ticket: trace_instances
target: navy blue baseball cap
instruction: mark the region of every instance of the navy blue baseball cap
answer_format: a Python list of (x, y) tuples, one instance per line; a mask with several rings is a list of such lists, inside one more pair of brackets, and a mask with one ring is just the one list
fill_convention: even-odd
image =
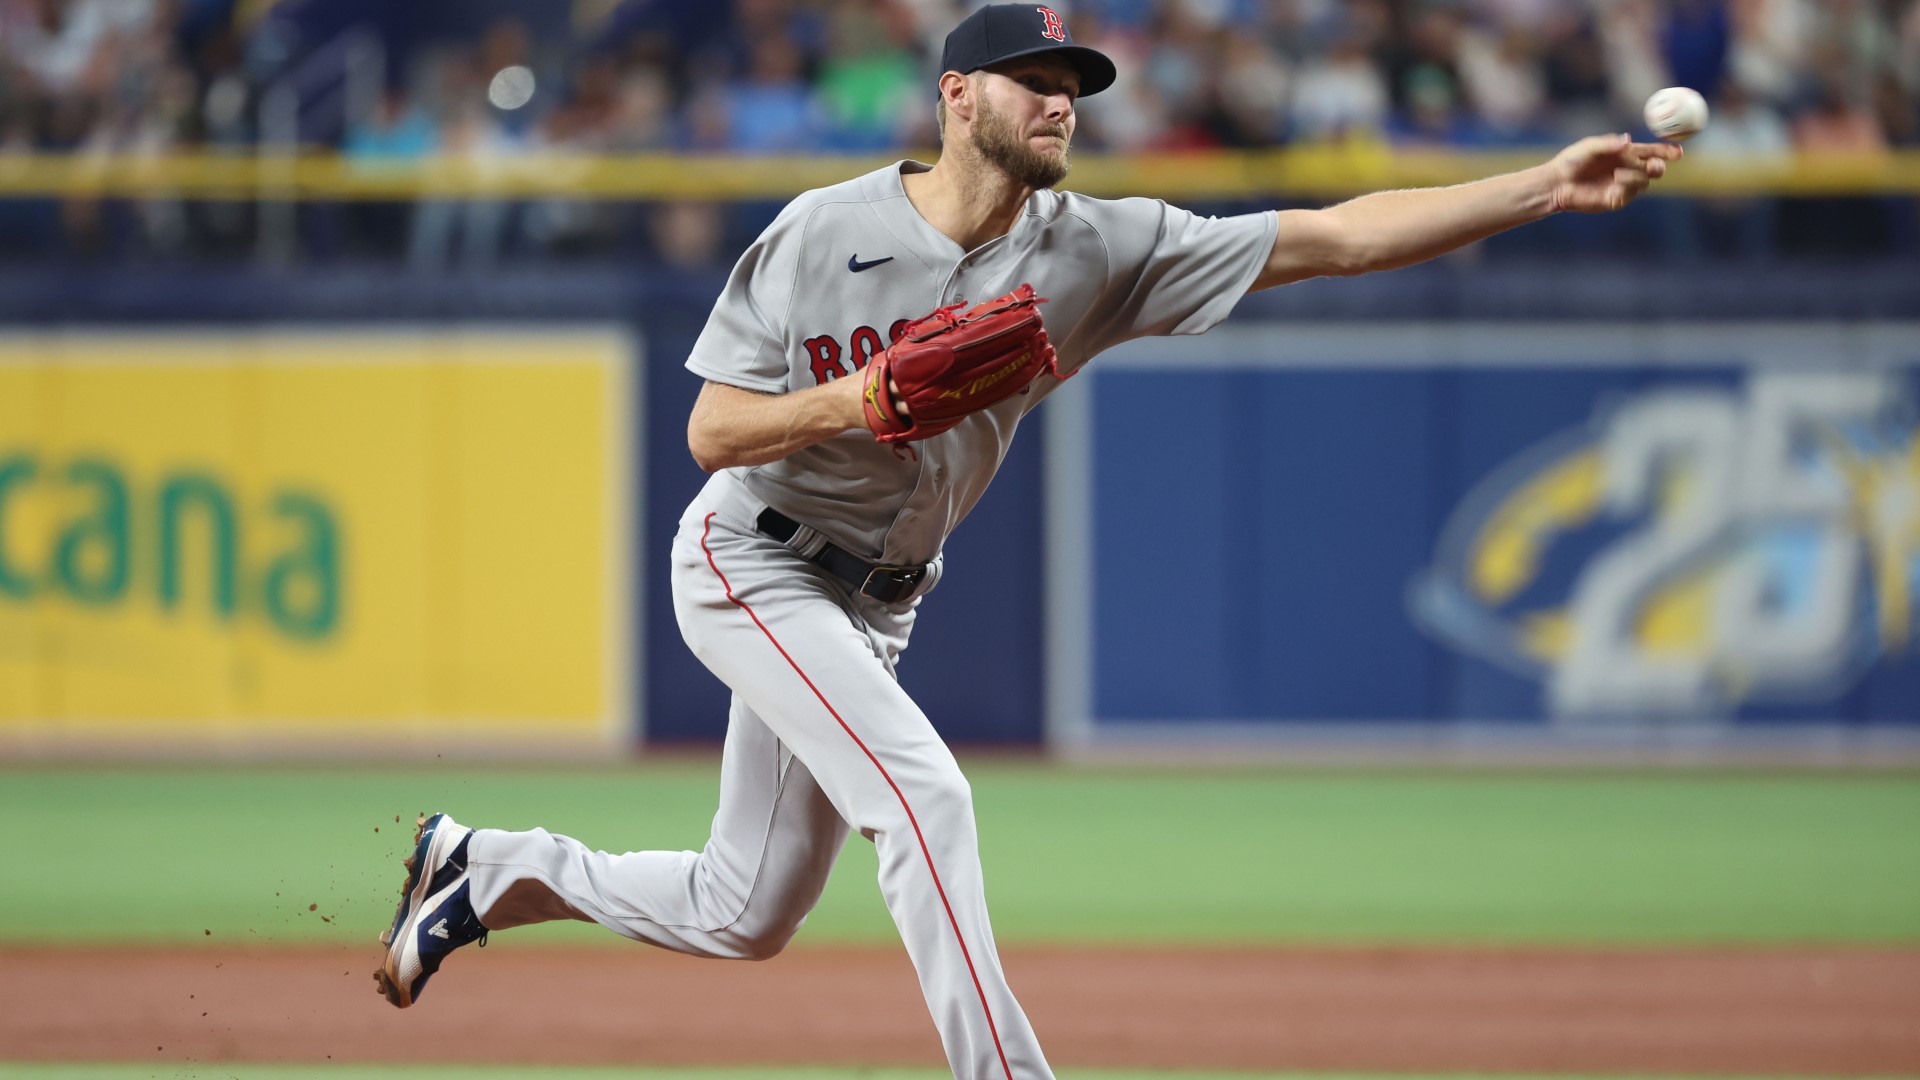
[(1106, 55), (1095, 49), (1074, 44), (1061, 16), (1052, 8), (1022, 2), (985, 5), (968, 16), (946, 37), (941, 60), (941, 72), (953, 71), (965, 74), (1014, 58), (1044, 53), (1058, 53), (1077, 69), (1081, 79), (1080, 96), (1087, 97), (1110, 87), (1116, 79), (1116, 67)]

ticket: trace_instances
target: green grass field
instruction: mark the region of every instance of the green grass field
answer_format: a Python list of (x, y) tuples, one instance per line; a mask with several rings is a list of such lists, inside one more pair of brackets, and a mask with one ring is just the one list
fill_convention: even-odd
[[(996, 931), (1003, 941), (1715, 943), (1920, 941), (1920, 780), (1908, 775), (1289, 773), (1261, 771), (1174, 774), (1061, 771), (1028, 764), (971, 766)], [(214, 936), (276, 942), (355, 939), (388, 919), (415, 813), (442, 807), (474, 825), (547, 826), (609, 849), (700, 846), (713, 810), (716, 768), (700, 762), (599, 770), (264, 768), (41, 769), (0, 772), (6, 902), (0, 905), (0, 942), (188, 941)], [(800, 943), (892, 939), (894, 932), (876, 892), (872, 846), (855, 838)], [(520, 932), (591, 941), (605, 935), (591, 926), (566, 924)]]
[[(1885, 773), (1718, 773), (1178, 772), (1057, 770), (1035, 764), (970, 763), (997, 934), (1003, 942), (1685, 944), (1920, 942), (1920, 776)], [(466, 824), (554, 828), (608, 849), (700, 846), (714, 807), (715, 764), (682, 761), (621, 768), (552, 769), (279, 767), (19, 768), (0, 770), (0, 944), (226, 941), (251, 944), (366, 943), (389, 918), (416, 812), (445, 808)], [(935, 1071), (837, 1069), (446, 1069), (230, 1064), (56, 1065), (0, 1063), (0, 1080), (190, 1080), (194, 1078), (373, 1080), (506, 1080), (936, 1080)], [(893, 940), (894, 931), (876, 892), (872, 846), (854, 838), (798, 944)], [(1062, 1080), (1276, 1080), (1277, 1074), (1149, 1073), (1063, 1069)], [(514, 933), (554, 941), (611, 941), (595, 927), (563, 923)]]

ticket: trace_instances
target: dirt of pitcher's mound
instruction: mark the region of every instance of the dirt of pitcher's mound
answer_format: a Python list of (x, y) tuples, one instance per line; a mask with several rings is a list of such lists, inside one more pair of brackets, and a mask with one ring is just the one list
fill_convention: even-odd
[[(1051, 1061), (1058, 1066), (1313, 1071), (1615, 1073), (1866, 1076), (1920, 1074), (1920, 948), (1725, 948), (1682, 950), (1014, 947), (1004, 950), (1005, 967)], [(578, 1064), (881, 1064), (938, 1067), (944, 1060), (910, 965), (900, 948), (797, 947), (764, 964), (704, 962), (638, 946), (579, 947), (517, 946), (502, 934), (487, 948), (457, 952), (409, 1010), (392, 1009), (371, 980), (381, 949), (0, 948), (0, 1043), (8, 1060), (487, 1062)]]

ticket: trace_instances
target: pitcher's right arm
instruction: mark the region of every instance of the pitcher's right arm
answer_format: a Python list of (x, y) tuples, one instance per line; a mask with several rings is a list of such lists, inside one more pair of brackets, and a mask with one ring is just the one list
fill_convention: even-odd
[(706, 382), (690, 414), (687, 444), (697, 464), (705, 471), (769, 463), (853, 429), (867, 429), (862, 404), (862, 378), (837, 378), (825, 384), (784, 394), (762, 393), (710, 380)]

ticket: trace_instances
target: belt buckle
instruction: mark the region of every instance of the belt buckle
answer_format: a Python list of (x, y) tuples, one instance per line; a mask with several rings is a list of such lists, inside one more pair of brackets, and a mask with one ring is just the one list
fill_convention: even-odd
[(898, 565), (880, 564), (872, 567), (859, 591), (863, 594), (885, 603), (899, 603), (910, 597), (927, 573), (926, 565)]

